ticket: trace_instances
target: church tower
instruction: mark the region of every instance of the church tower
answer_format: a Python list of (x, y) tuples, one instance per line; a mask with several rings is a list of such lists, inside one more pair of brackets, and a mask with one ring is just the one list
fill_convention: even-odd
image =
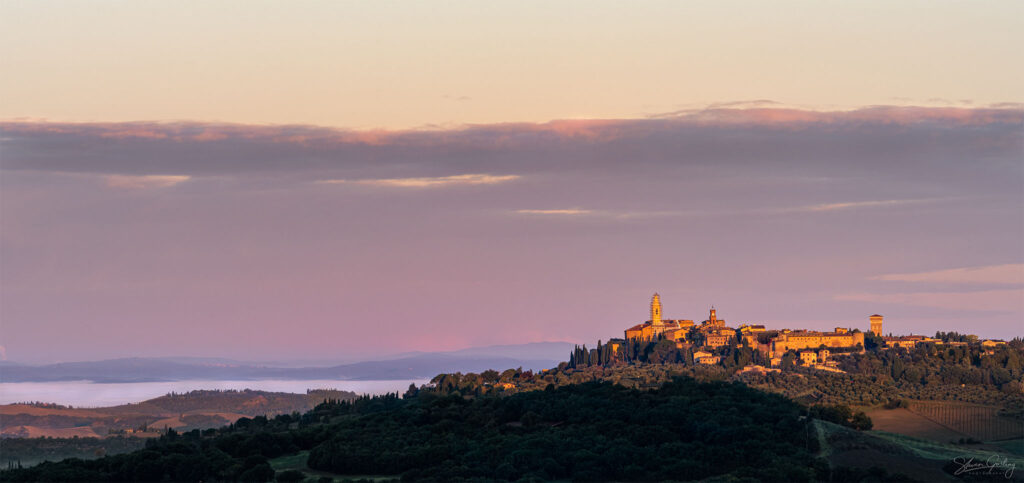
[(657, 326), (662, 326), (662, 321), (661, 317), (662, 315), (662, 310), (659, 293), (655, 293), (652, 298), (650, 306), (650, 320), (652, 325)]
[(883, 316), (878, 314), (874, 314), (869, 317), (870, 321), (870, 331), (874, 333), (877, 336), (882, 336), (882, 330)]

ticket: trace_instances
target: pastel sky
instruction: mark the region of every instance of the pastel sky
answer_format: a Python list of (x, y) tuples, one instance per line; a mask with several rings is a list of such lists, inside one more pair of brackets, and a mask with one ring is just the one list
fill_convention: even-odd
[(35, 362), (133, 356), (217, 356), (253, 360), (366, 357), (398, 352), (554, 340), (594, 343), (645, 319), (650, 294), (660, 291), (666, 317), (702, 320), (713, 303), (728, 322), (825, 329), (840, 325), (865, 328), (870, 313), (885, 314), (887, 331), (916, 334), (955, 329), (1003, 339), (1024, 335), (1024, 72), (1017, 50), (1024, 42), (1024, 4), (948, 2), (616, 2), (582, 2), (2, 2), (0, 10), (0, 353), (13, 360)]
[(1024, 36), (1024, 2), (1013, 0), (978, 2), (921, 0), (866, 0), (854, 2), (728, 0), (680, 1), (397, 1), (88, 1), (10, 1), (0, 2), (1, 118), (29, 117), (63, 121), (179, 120), (282, 124), (298, 123), (364, 129), (584, 118), (633, 118), (726, 102), (763, 99), (809, 108), (844, 109), (880, 104), (986, 104), (1024, 100), (1024, 64), (1019, 59)]

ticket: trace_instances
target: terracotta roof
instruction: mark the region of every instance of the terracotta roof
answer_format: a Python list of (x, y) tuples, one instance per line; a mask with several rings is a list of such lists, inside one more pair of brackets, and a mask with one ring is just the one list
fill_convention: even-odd
[(799, 330), (797, 331), (793, 331), (788, 334), (788, 336), (793, 337), (820, 337), (824, 336), (833, 337), (851, 337), (855, 334), (852, 332), (841, 333), (831, 332), (827, 332), (804, 330)]
[(883, 316), (878, 314), (874, 314), (869, 317), (883, 317)]
[(926, 339), (926, 337), (921, 335), (906, 335), (908, 336), (889, 337), (887, 336), (883, 337), (883, 340), (888, 341), (922, 341)]
[(634, 326), (630, 328), (626, 329), (627, 331), (638, 330), (642, 330), (643, 327), (648, 326), (651, 324), (649, 323), (643, 323)]

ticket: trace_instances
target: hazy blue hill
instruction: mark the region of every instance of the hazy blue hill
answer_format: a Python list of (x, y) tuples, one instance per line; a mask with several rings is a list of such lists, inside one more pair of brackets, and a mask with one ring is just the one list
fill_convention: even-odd
[(207, 364), (185, 363), (146, 358), (124, 358), (98, 361), (60, 363), (38, 366), (21, 365), (3, 368), (0, 372), (0, 382), (33, 382), (87, 380), (99, 382), (144, 382), (189, 379), (227, 379), (236, 378), (247, 379), (258, 375), (259, 368), (248, 366), (220, 366)]
[(541, 342), (513, 345), (498, 345), (470, 348), (448, 352), (447, 354), (466, 356), (497, 356), (514, 358), (544, 360), (548, 359), (557, 360), (564, 360), (566, 354), (573, 350), (575, 343), (559, 341), (557, 342)]
[(564, 342), (545, 342), (540, 343), (472, 348), (449, 352), (415, 353), (389, 359), (357, 362), (323, 367), (288, 367), (218, 358), (175, 357), (153, 358), (124, 358), (96, 361), (60, 363), (44, 365), (25, 365), (10, 363), (0, 366), (0, 382), (47, 382), (81, 380), (122, 383), (185, 380), (243, 380), (276, 379), (306, 380), (317, 379), (373, 380), (430, 378), (439, 373), (478, 372), (495, 367), (518, 367), (535, 370), (555, 367), (573, 346)]
[(454, 372), (481, 372), (494, 367), (520, 367), (524, 369), (537, 370), (554, 367), (559, 363), (559, 359), (528, 359), (505, 357), (446, 354), (426, 354), (394, 360), (361, 362), (326, 368), (313, 368), (289, 369), (282, 373), (287, 377), (295, 379), (329, 379), (333, 378), (361, 380), (386, 379), (429, 378), (439, 373)]
[(178, 356), (176, 357), (160, 357), (150, 358), (153, 360), (185, 364), (216, 365), (239, 366), (273, 366), (273, 364), (249, 361), (243, 361), (225, 358), (208, 357)]
[(346, 391), (315, 391), (303, 394), (247, 390), (198, 390), (180, 394), (169, 394), (138, 403), (95, 409), (95, 411), (118, 415), (133, 413), (162, 414), (184, 413), (197, 411), (235, 413), (251, 416), (285, 414), (295, 411), (305, 412), (327, 399), (342, 400), (354, 400), (358, 394)]

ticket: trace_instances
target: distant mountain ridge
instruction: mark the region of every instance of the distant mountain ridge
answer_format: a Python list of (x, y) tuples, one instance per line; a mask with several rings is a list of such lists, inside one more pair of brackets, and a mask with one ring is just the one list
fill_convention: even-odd
[(555, 367), (571, 351), (573, 344), (565, 342), (543, 342), (529, 344), (480, 347), (447, 352), (410, 353), (391, 359), (362, 361), (323, 367), (284, 367), (214, 358), (165, 357), (161, 358), (125, 358), (96, 361), (58, 363), (37, 366), (14, 364), (0, 365), (0, 382), (48, 382), (82, 380), (109, 383), (155, 382), (185, 380), (249, 380), (272, 379), (299, 380), (331, 379), (338, 380), (385, 380), (430, 378), (441, 373), (466, 372), (479, 372), (489, 369), (521, 368), (535, 370)]

